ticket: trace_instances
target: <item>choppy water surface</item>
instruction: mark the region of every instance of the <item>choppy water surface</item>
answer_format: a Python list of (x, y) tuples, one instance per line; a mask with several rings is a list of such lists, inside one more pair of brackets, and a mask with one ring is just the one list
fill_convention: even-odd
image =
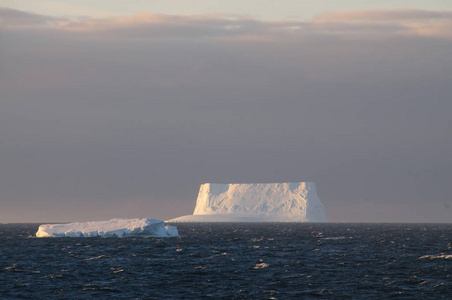
[(263, 224), (244, 223), (240, 224), (177, 224), (181, 238), (148, 238), (142, 237), (108, 238), (33, 238), (39, 224), (10, 224), (0, 225), (0, 299), (93, 299), (97, 298), (150, 299), (210, 298), (237, 299), (364, 298), (368, 299), (397, 298), (450, 299), (452, 292), (452, 224), (299, 224), (291, 223)]

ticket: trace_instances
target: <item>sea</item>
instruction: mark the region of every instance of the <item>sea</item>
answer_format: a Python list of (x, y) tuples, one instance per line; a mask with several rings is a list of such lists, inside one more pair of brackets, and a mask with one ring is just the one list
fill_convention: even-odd
[(393, 224), (319, 223), (177, 223), (180, 237), (168, 238), (138, 237), (35, 238), (39, 224), (0, 224), (0, 299), (452, 299), (452, 224)]

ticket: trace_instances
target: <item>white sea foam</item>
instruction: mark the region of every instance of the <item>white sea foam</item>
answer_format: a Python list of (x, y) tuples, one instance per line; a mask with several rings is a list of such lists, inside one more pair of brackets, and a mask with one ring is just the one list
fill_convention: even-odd
[(445, 259), (452, 260), (452, 255), (448, 254), (442, 254), (438, 255), (425, 255), (418, 258), (420, 259)]
[(260, 259), (259, 259), (257, 263), (251, 268), (255, 269), (259, 269), (266, 268), (270, 265), (268, 264), (262, 261), (264, 260)]
[(339, 240), (347, 238), (343, 236), (339, 236), (341, 237), (330, 237), (320, 238), (323, 240)]

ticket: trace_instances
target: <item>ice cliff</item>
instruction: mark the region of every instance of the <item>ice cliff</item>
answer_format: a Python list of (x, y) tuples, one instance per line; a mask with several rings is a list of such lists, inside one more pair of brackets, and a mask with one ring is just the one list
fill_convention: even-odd
[(250, 184), (222, 184), (206, 183), (201, 185), (193, 215), (184, 216), (167, 221), (170, 222), (327, 222), (325, 210), (317, 195), (314, 182), (298, 182), (296, 183), (272, 183)]
[(153, 219), (139, 218), (137, 219), (113, 219), (106, 221), (80, 222), (65, 224), (44, 224), (40, 226), (36, 234), (37, 237), (112, 237), (133, 236), (137, 235), (141, 236), (164, 237), (173, 237), (178, 236), (178, 232), (176, 226), (165, 225), (164, 221)]

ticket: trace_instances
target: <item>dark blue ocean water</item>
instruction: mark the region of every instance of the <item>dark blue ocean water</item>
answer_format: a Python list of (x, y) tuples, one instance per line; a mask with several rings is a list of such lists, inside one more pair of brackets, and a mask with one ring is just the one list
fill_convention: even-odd
[(268, 224), (238, 223), (232, 224), (177, 224), (180, 238), (156, 238), (136, 237), (112, 238), (33, 238), (39, 224), (0, 224), (0, 299), (197, 299), (201, 298), (224, 299), (309, 299), (313, 298), (336, 299), (348, 298), (359, 299), (452, 299), (452, 224), (314, 224), (276, 223)]

